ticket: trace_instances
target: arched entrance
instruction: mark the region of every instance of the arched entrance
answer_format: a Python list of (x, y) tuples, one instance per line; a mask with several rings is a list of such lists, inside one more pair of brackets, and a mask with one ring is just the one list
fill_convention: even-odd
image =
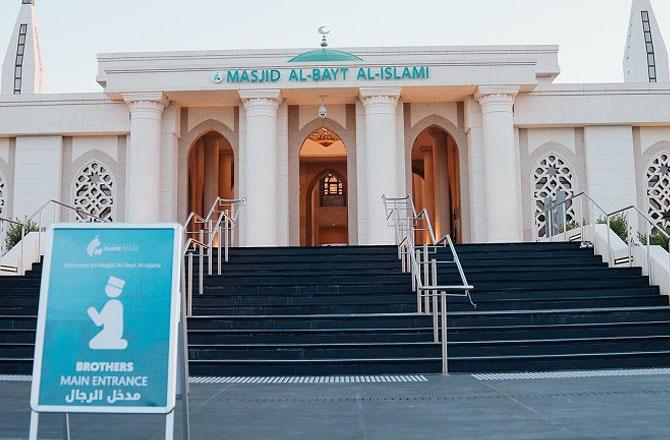
[(347, 153), (345, 145), (337, 134), (328, 128), (322, 127), (313, 131), (304, 141), (300, 149), (299, 158), (300, 193), (300, 245), (305, 246), (348, 245), (347, 171)]
[(190, 149), (188, 159), (188, 212), (194, 212), (205, 217), (218, 196), (231, 200), (234, 196), (235, 179), (234, 168), (234, 154), (230, 142), (222, 135), (215, 131), (210, 131), (196, 140)]
[(412, 168), (412, 197), (417, 210), (427, 209), (431, 218), (437, 239), (449, 233), (455, 242), (462, 242), (461, 205), (459, 154), (457, 145), (453, 137), (443, 129), (437, 126), (430, 126), (422, 131), (417, 137), (413, 145), (411, 154)]

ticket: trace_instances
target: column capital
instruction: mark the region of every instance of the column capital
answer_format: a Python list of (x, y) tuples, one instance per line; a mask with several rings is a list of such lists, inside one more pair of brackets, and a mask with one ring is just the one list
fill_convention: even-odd
[(503, 85), (499, 86), (479, 86), (473, 96), (482, 107), (491, 104), (507, 104), (511, 106), (514, 102), (516, 96), (520, 90), (520, 86)]
[(377, 105), (397, 105), (401, 91), (400, 87), (370, 87), (368, 88), (360, 88), (359, 91), (360, 99), (364, 106)]
[(142, 92), (140, 93), (134, 92), (132, 93), (126, 93), (122, 94), (123, 99), (128, 105), (131, 112), (131, 116), (139, 112), (145, 112), (161, 114), (165, 107), (170, 103), (162, 92)]
[(277, 109), (283, 100), (280, 89), (257, 89), (251, 90), (245, 89), (247, 90), (239, 90), (239, 95), (245, 108), (245, 109), (266, 108), (270, 108)]

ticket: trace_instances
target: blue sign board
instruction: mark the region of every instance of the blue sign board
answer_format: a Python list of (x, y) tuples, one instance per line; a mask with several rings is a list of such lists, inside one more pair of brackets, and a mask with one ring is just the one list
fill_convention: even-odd
[(39, 412), (167, 413), (174, 409), (177, 368), (178, 330), (181, 302), (179, 290), (181, 243), (181, 228), (174, 225), (90, 225), (60, 225), (52, 228), (51, 247), (46, 256), (41, 287), (31, 401), (32, 410)]

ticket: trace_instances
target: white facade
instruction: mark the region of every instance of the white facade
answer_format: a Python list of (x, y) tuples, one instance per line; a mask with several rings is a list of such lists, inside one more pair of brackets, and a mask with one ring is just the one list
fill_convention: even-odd
[[(422, 47), (228, 51), (100, 54), (97, 80), (104, 90), (98, 94), (42, 94), (44, 78), (32, 0), (23, 1), (3, 67), (0, 101), (0, 217), (24, 217), (49, 199), (60, 200), (119, 222), (184, 221), (193, 205), (191, 177), (195, 173), (229, 176), (231, 196), (247, 198), (241, 216), (239, 244), (253, 246), (299, 245), (304, 231), (301, 147), (313, 131), (323, 127), (336, 134), (346, 148), (346, 163), (340, 172), (346, 179), (348, 244), (376, 244), (393, 242), (392, 230), (386, 227), (382, 196), (417, 195), (416, 181), (434, 179), (421, 190), (431, 191), (434, 214), (443, 216), (444, 231), (457, 232), (462, 242), (533, 240), (545, 226), (538, 217), (547, 198), (586, 190), (608, 210), (632, 204), (644, 207), (659, 221), (670, 222), (670, 86), (665, 46), (648, 1), (634, 1), (624, 64), (626, 82), (613, 84), (554, 84), (559, 71), (557, 46)], [(647, 11), (654, 41), (654, 82), (650, 77), (641, 10)], [(27, 30), (20, 90), (15, 88), (17, 47), (23, 23)], [(204, 152), (200, 159), (191, 158), (200, 142)], [(210, 182), (205, 190), (208, 199), (218, 187)], [(327, 117), (319, 118), (319, 104), (327, 106)], [(576, 222), (581, 214), (572, 209), (566, 215)], [(202, 138), (214, 132), (219, 139)]]

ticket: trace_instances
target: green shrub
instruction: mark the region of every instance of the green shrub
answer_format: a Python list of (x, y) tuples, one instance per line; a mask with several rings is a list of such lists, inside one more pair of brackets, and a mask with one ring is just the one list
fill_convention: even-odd
[[(17, 224), (11, 223), (7, 229), (5, 239), (5, 246), (6, 250), (11, 250), (14, 246), (20, 242), (22, 235), (22, 226)], [(23, 223), (25, 227), (25, 236), (30, 232), (44, 231), (44, 228), (40, 228), (40, 227), (36, 222), (28, 221)]]
[[(661, 226), (658, 228), (654, 228), (649, 238), (649, 244), (662, 246), (664, 249), (668, 249), (668, 238), (658, 229), (661, 229), (665, 232), (670, 235), (670, 227)], [(647, 243), (647, 234), (638, 234), (639, 241), (643, 244)]]
[(568, 221), (564, 229), (564, 231), (570, 231), (581, 227), (581, 224), (574, 220), (569, 220), (571, 221)]
[[(630, 225), (627, 216), (624, 214), (620, 214), (610, 218), (610, 229), (618, 235), (624, 242), (628, 241), (630, 230)], [(597, 221), (598, 224), (607, 224), (607, 218), (599, 218)]]

